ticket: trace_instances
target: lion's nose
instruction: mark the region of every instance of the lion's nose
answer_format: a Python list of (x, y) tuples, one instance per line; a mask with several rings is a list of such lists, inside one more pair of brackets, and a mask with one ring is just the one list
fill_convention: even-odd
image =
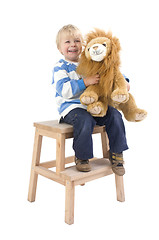
[(96, 50), (98, 49), (98, 46), (94, 46), (93, 49)]

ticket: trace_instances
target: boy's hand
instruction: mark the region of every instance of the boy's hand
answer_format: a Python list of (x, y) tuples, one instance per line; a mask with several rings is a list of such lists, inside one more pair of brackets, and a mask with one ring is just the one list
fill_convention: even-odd
[(126, 80), (127, 85), (127, 89), (129, 92), (130, 88), (130, 85)]
[(88, 87), (90, 85), (98, 84), (100, 79), (100, 78), (99, 74), (96, 74), (96, 75), (88, 77), (87, 77), (83, 79), (84, 81), (85, 86)]

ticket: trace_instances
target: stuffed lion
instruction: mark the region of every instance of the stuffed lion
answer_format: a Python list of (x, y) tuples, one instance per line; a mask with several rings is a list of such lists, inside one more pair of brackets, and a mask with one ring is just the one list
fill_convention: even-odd
[(94, 29), (96, 30), (91, 32), (86, 35), (86, 45), (84, 50), (81, 55), (77, 69), (77, 73), (83, 77), (83, 78), (95, 75), (98, 73), (100, 76), (100, 80), (98, 84), (88, 86), (80, 98), (81, 103), (87, 106), (87, 111), (91, 113), (91, 115), (101, 117), (105, 115), (107, 111), (108, 105), (110, 105), (122, 111), (125, 117), (129, 121), (133, 121), (135, 122), (143, 120), (146, 117), (147, 113), (145, 110), (138, 108), (133, 97), (127, 90), (127, 85), (125, 79), (121, 73), (119, 68), (120, 64), (120, 55), (119, 57), (120, 45), (119, 40), (110, 33), (106, 33), (102, 30), (98, 29)]

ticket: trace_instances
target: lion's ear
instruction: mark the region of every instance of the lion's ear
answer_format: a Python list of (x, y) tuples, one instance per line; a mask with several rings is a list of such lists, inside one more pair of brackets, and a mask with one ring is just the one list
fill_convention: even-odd
[(112, 40), (114, 44), (114, 48), (115, 47), (117, 52), (121, 50), (121, 48), (120, 43), (118, 38), (114, 37), (113, 36)]
[(118, 64), (120, 64), (119, 53), (120, 48), (120, 44), (119, 40), (115, 37), (113, 37), (111, 41), (111, 48), (110, 53), (108, 57), (109, 58), (106, 58), (105, 62), (107, 66), (113, 63), (114, 64), (120, 65)]

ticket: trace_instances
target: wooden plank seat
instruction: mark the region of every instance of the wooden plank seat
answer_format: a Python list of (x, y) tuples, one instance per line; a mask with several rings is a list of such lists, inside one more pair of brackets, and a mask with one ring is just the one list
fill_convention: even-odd
[[(66, 191), (65, 198), (65, 221), (68, 225), (74, 223), (74, 191), (76, 185), (83, 185), (87, 182), (112, 174), (113, 174), (111, 167), (110, 161), (108, 159), (108, 149), (109, 151), (108, 143), (108, 139), (105, 130), (105, 126), (95, 126), (93, 134), (100, 133), (101, 135), (101, 139), (103, 155), (103, 158), (99, 159), (90, 159), (91, 168), (91, 172), (80, 172), (76, 170), (76, 166), (66, 167), (66, 164), (69, 163), (74, 162), (74, 156), (65, 157), (65, 140), (73, 137), (73, 128), (71, 125), (63, 123), (59, 124), (57, 120), (49, 121), (34, 123), (35, 131), (35, 135), (33, 153), (31, 169), (30, 182), (29, 186), (28, 199), (31, 202), (35, 201), (37, 182), (38, 178), (38, 174), (48, 178), (61, 184), (65, 186)], [(40, 163), (40, 157), (43, 137), (50, 137), (56, 139), (56, 159), (49, 161)], [(123, 182), (123, 177), (115, 175), (116, 190), (117, 196), (117, 200), (122, 202), (125, 200)], [(55, 167), (56, 169), (55, 171), (48, 169)]]

